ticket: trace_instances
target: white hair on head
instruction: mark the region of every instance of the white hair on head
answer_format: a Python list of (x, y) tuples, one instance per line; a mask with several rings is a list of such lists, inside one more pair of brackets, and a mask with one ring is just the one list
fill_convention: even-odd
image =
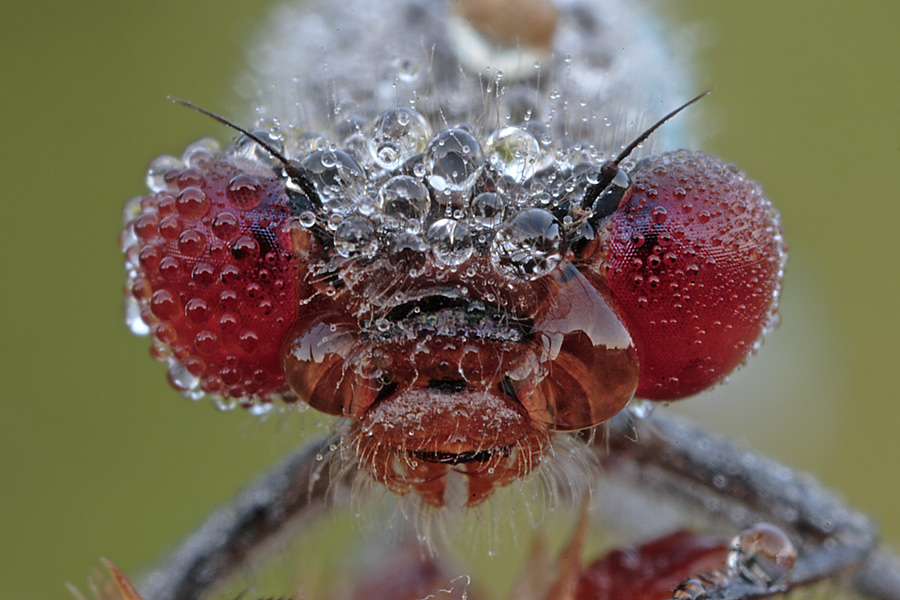
[[(404, 0), (343, 0), (339, 2), (317, 0), (276, 5), (250, 55), (250, 72), (241, 85), (244, 95), (256, 105), (258, 118), (276, 121), (281, 128), (317, 133), (338, 146), (354, 129), (362, 133), (381, 112), (394, 107), (413, 108), (427, 117), (436, 131), (466, 122), (477, 135), (527, 119), (547, 124), (557, 149), (563, 144), (590, 147), (594, 154), (611, 154), (636, 135), (645, 116), (693, 94), (686, 66), (686, 48), (674, 48), (657, 18), (643, 3), (618, 0), (554, 0), (557, 15), (551, 44), (546, 47), (494, 43), (461, 15), (460, 2)], [(675, 122), (659, 134), (653, 143), (666, 147), (688, 145), (683, 128)], [(499, 10), (516, 11), (508, 2)]]

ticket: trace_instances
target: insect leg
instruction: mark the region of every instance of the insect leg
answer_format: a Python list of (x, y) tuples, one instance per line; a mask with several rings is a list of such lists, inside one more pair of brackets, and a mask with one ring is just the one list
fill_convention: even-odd
[[(607, 469), (634, 481), (643, 490), (700, 509), (713, 519), (743, 529), (762, 522), (773, 523), (784, 530), (798, 548), (798, 558), (786, 585), (791, 588), (856, 573), (849, 583), (856, 591), (880, 599), (899, 598), (895, 583), (900, 573), (890, 559), (872, 553), (877, 541), (874, 526), (864, 515), (848, 507), (809, 476), (801, 474), (675, 417), (657, 412), (644, 420), (637, 420), (621, 414), (611, 422), (608, 437), (596, 446)], [(707, 597), (720, 600), (769, 596), (769, 586), (758, 582), (755, 586), (737, 577), (734, 582), (712, 591)]]

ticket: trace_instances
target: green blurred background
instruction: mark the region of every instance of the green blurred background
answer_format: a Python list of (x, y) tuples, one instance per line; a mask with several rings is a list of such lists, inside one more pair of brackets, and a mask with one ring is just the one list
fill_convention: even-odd
[[(231, 84), (262, 11), (259, 4), (235, 0), (139, 3), (102, 0), (93, 2), (7, 3), (0, 13), (0, 106), (3, 110), (0, 329), (0, 577), (6, 599), (67, 598), (62, 581), (82, 582), (102, 554), (132, 573), (161, 554), (214, 506), (294, 443), (293, 424), (277, 417), (262, 423), (246, 414), (222, 414), (182, 399), (167, 385), (162, 367), (147, 358), (147, 340), (131, 337), (121, 319), (122, 266), (117, 244), (123, 202), (142, 191), (145, 164), (159, 153), (179, 153), (188, 142), (211, 133), (222, 139), (230, 135), (212, 122), (164, 100), (170, 93), (234, 115)], [(895, 264), (900, 213), (896, 181), (900, 167), (900, 81), (898, 75), (900, 4), (871, 0), (857, 3), (695, 0), (665, 5), (673, 25), (696, 49), (697, 89), (712, 85), (717, 89), (701, 109), (701, 148), (733, 161), (761, 182), (782, 212), (791, 252), (780, 328), (733, 382), (684, 406), (715, 427), (816, 476), (880, 522), (886, 538), (900, 546), (900, 455), (898, 363), (900, 269)]]

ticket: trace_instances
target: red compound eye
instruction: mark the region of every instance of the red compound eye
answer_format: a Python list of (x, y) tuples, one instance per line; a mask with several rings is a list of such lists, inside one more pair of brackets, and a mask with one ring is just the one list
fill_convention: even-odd
[(155, 336), (155, 356), (170, 363), (170, 382), (189, 397), (211, 394), (219, 398), (241, 399), (246, 404), (262, 401), (261, 406), (288, 391), (278, 356), (279, 347), (296, 314), (298, 279), (287, 221), (289, 215), (283, 181), (263, 165), (246, 161), (232, 154), (213, 153), (203, 150), (189, 158), (190, 165), (159, 158), (151, 168), (151, 188), (160, 190), (136, 203), (126, 229), (126, 255), (137, 255), (129, 264), (131, 297), (135, 312), (130, 319), (137, 329), (144, 323)]
[(777, 214), (758, 185), (733, 166), (705, 154), (680, 151), (642, 160), (631, 174), (633, 188), (607, 223), (608, 249), (606, 260), (608, 285), (618, 302), (618, 310), (637, 347), (641, 372), (637, 396), (658, 400), (670, 400), (694, 394), (722, 380), (756, 348), (763, 333), (772, 327), (786, 253)]

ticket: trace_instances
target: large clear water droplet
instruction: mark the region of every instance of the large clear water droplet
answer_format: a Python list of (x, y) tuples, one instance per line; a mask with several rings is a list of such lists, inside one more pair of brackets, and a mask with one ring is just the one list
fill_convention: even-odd
[(169, 187), (165, 177), (167, 172), (173, 169), (179, 169), (183, 167), (183, 163), (173, 156), (165, 155), (156, 158), (149, 164), (146, 176), (146, 183), (149, 189), (153, 192), (165, 191)]
[(393, 224), (403, 224), (412, 219), (421, 220), (428, 211), (430, 206), (430, 198), (428, 190), (419, 179), (408, 176), (398, 176), (390, 179), (382, 187), (379, 192), (379, 207), (387, 221)]
[(535, 173), (537, 165), (541, 160), (542, 151), (536, 138), (526, 130), (516, 127), (505, 127), (491, 134), (486, 142), (488, 163), (498, 172), (520, 183), (529, 180)]
[(563, 242), (560, 225), (552, 214), (542, 209), (529, 209), (521, 212), (501, 227), (495, 236), (491, 246), (491, 259), (494, 265), (511, 275), (526, 279), (535, 279), (545, 275), (554, 269), (562, 259), (562, 248)]
[(470, 220), (479, 227), (488, 228), (495, 228), (502, 222), (504, 210), (504, 203), (502, 198), (498, 194), (491, 192), (484, 192), (475, 197), (472, 202), (470, 209)]
[(474, 136), (462, 129), (448, 129), (439, 133), (428, 143), (425, 153), (425, 160), (427, 180), (435, 192), (435, 200), (442, 205), (462, 205), (466, 204), (483, 163), (483, 156), (481, 148)]
[(443, 218), (436, 221), (429, 227), (426, 237), (436, 259), (440, 264), (448, 266), (457, 266), (463, 263), (471, 256), (473, 249), (471, 237), (465, 225), (456, 220)]
[(373, 124), (372, 131), (367, 143), (368, 151), (374, 163), (384, 170), (396, 170), (414, 155), (423, 151), (432, 135), (432, 129), (425, 117), (416, 111), (408, 108), (395, 108), (382, 113)]
[(378, 245), (375, 228), (369, 219), (359, 216), (351, 216), (340, 223), (337, 227), (334, 234), (334, 244), (335, 250), (341, 257), (373, 257), (378, 249)]
[(199, 387), (200, 379), (188, 371), (186, 367), (176, 360), (170, 360), (168, 370), (168, 378), (171, 385), (185, 396), (193, 400), (199, 399), (203, 394)]
[(728, 566), (737, 574), (752, 582), (756, 582), (769, 586), (784, 582), (792, 571), (797, 557), (797, 550), (785, 532), (776, 526), (766, 523), (759, 523), (741, 532), (732, 540), (727, 559)]
[(366, 178), (363, 170), (349, 154), (339, 150), (326, 149), (313, 152), (306, 157), (301, 163), (314, 186), (325, 209), (330, 212), (343, 215), (353, 209), (357, 199), (365, 193)]

